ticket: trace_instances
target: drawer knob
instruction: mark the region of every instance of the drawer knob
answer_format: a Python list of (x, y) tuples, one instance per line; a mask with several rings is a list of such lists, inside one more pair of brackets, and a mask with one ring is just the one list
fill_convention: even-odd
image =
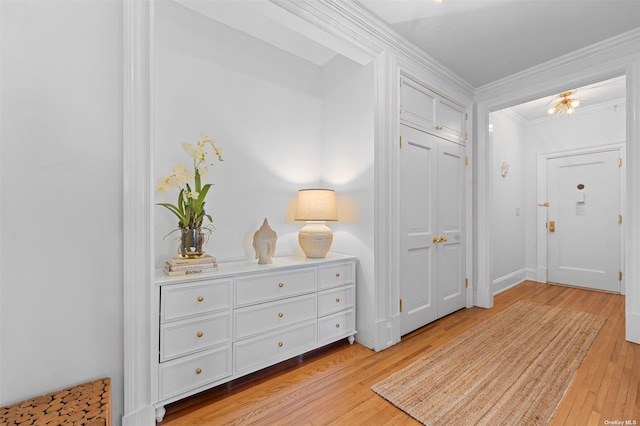
[(340, 326), (340, 324), (338, 323), (336, 323), (336, 328), (339, 328)]
[(281, 347), (283, 346), (283, 342), (279, 341), (281, 342), (278, 342), (278, 346)]
[(339, 303), (340, 302), (340, 298), (338, 296), (336, 299), (336, 303)]
[(340, 277), (340, 273), (338, 271), (335, 275), (336, 277)]
[(278, 317), (281, 318), (285, 315), (281, 312), (279, 314), (278, 312)]
[(204, 297), (202, 296), (198, 296), (197, 301), (200, 302), (204, 301)]
[(277, 285), (281, 288), (285, 287), (284, 286), (284, 283), (281, 282)]
[(197, 333), (197, 337), (199, 338), (203, 337), (203, 333), (202, 331), (198, 331)]
[(196, 374), (198, 375), (202, 373), (202, 370), (199, 368), (198, 367), (195, 371)]

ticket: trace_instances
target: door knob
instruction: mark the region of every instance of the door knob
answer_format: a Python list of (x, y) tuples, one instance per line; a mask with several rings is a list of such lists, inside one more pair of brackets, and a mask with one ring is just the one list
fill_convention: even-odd
[(437, 244), (437, 243), (441, 242), (441, 237), (433, 237), (432, 241)]
[(555, 232), (555, 221), (549, 221), (549, 232)]
[(448, 240), (446, 237), (442, 236), (441, 238), (440, 236), (440, 241), (443, 242), (447, 242)]

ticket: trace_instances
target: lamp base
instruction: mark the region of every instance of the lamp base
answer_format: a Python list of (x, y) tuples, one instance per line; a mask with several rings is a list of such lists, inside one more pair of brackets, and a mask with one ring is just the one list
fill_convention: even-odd
[(299, 231), (298, 238), (300, 246), (305, 254), (307, 258), (324, 258), (328, 252), (333, 242), (333, 231), (327, 226), (325, 221), (307, 221), (305, 226)]

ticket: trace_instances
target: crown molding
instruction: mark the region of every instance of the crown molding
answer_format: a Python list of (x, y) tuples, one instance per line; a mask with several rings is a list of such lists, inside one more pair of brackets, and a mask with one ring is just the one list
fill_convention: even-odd
[[(623, 64), (627, 64), (637, 60), (640, 54), (640, 27), (621, 34), (586, 47), (496, 81), (476, 88), (474, 94), (474, 99), (479, 102), (496, 97), (505, 93), (514, 91), (522, 87), (528, 87), (539, 95), (542, 87), (551, 93), (557, 89), (554, 85), (570, 85), (570, 79), (584, 84), (585, 76), (584, 69), (601, 66), (612, 66), (606, 62), (612, 61)], [(535, 88), (530, 82), (539, 81)], [(578, 76), (571, 76), (577, 72)]]
[(512, 110), (507, 108), (508, 109), (505, 109), (494, 112), (494, 114), (499, 114), (510, 120), (523, 127), (525, 127), (531, 123), (523, 117)]

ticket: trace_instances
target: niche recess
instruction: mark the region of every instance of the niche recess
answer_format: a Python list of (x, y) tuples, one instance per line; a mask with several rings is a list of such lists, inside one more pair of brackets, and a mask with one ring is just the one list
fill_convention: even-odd
[[(278, 235), (277, 256), (299, 253), (297, 233), (301, 225), (293, 221), (294, 200), (298, 189), (319, 186), (331, 186), (343, 197), (360, 188), (373, 188), (374, 85), (371, 58), (310, 25), (270, 1), (158, 1), (154, 7), (152, 75), (153, 180), (157, 181), (180, 162), (190, 167), (189, 159), (181, 148), (182, 142), (195, 142), (203, 132), (215, 138), (223, 152), (224, 162), (214, 164), (206, 181), (214, 184), (207, 199), (207, 212), (213, 215), (215, 229), (206, 251), (222, 261), (252, 258), (251, 238), (266, 216)], [(177, 233), (166, 235), (176, 227), (176, 219), (165, 208), (154, 207), (154, 261), (157, 269), (175, 252)], [(369, 224), (354, 231), (356, 235), (338, 240), (334, 248), (357, 255), (357, 234), (373, 235), (372, 218)], [(154, 202), (176, 202), (177, 190), (167, 194), (154, 194)], [(366, 195), (359, 194), (352, 204), (373, 204), (373, 190)], [(343, 220), (334, 227), (334, 232), (350, 228)], [(354, 221), (361, 221), (350, 212), (345, 212)]]

